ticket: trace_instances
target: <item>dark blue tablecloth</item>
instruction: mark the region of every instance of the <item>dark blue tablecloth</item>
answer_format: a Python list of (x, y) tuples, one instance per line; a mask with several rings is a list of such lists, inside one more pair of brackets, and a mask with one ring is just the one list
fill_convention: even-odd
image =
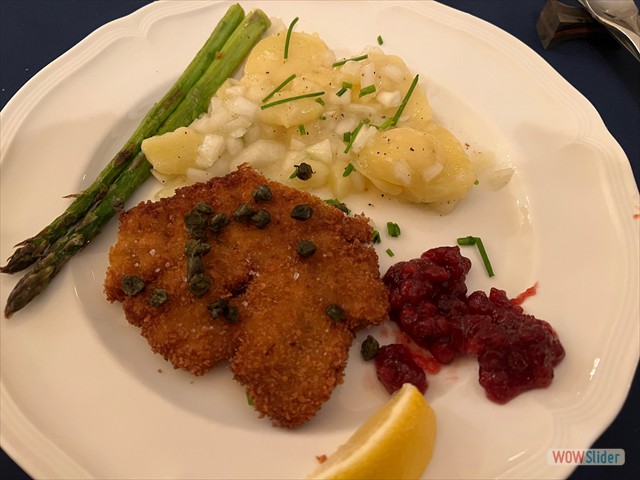
[[(600, 42), (581, 40), (566, 42), (548, 50), (543, 50), (534, 25), (546, 0), (442, 0), (443, 3), (483, 19), (512, 34), (538, 53), (596, 107), (609, 130), (625, 151), (632, 165), (637, 184), (640, 172), (640, 65), (623, 49), (610, 42)], [(151, 2), (140, 0), (0, 0), (0, 104), (1, 108), (37, 72), (97, 28), (112, 20), (128, 14)], [(623, 448), (626, 453), (626, 464), (619, 467), (578, 467), (571, 479), (640, 479), (640, 420), (639, 377), (637, 372), (626, 404), (614, 422), (594, 444), (595, 448)], [(31, 478), (2, 451), (0, 455), (0, 478), (17, 480)]]

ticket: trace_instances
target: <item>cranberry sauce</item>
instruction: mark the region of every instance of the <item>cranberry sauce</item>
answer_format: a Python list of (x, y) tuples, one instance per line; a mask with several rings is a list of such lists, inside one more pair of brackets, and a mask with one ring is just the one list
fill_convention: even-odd
[[(504, 291), (492, 288), (488, 296), (479, 290), (468, 295), (465, 280), (472, 263), (460, 254), (459, 246), (434, 248), (422, 254), (420, 258), (397, 263), (388, 270), (383, 279), (389, 290), (391, 317), (414, 343), (427, 351), (441, 364), (448, 364), (458, 356), (467, 354), (475, 356), (479, 363), (479, 382), (485, 388), (488, 398), (498, 403), (505, 403), (525, 390), (549, 386), (553, 377), (553, 368), (564, 358), (564, 350), (555, 332), (548, 323), (525, 313), (521, 307), (508, 299)], [(390, 350), (379, 360), (376, 356), (376, 367), (380, 380), (390, 392), (405, 383), (417, 381), (424, 385), (414, 372), (416, 364), (411, 358), (410, 350)], [(395, 365), (396, 371), (390, 372), (391, 365)]]
[(392, 344), (381, 347), (375, 358), (375, 364), (377, 377), (391, 395), (405, 383), (410, 383), (414, 385), (424, 394), (428, 385), (424, 370), (415, 362), (407, 348), (401, 344)]

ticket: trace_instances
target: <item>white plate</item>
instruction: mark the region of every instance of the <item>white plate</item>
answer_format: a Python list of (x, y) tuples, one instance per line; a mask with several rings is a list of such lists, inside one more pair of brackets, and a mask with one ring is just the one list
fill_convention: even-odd
[[(473, 361), (459, 361), (432, 377), (426, 396), (438, 415), (438, 437), (434, 458), (425, 475), (430, 478), (564, 478), (573, 467), (547, 464), (548, 448), (587, 448), (616, 416), (627, 393), (638, 358), (638, 279), (639, 197), (627, 159), (591, 105), (542, 60), (514, 38), (487, 23), (435, 3), (355, 2), (342, 4), (259, 2), (261, 9), (287, 23), (299, 15), (298, 31), (318, 32), (339, 55), (353, 55), (382, 35), (386, 52), (400, 54), (423, 81), (438, 118), (472, 149), (495, 152), (498, 159), (517, 170), (509, 187), (494, 193), (479, 186), (454, 214), (444, 217), (379, 199), (346, 199), (352, 208), (361, 208), (377, 222), (396, 221), (404, 229), (400, 239), (384, 238), (379, 252), (383, 271), (394, 261), (411, 258), (434, 246), (452, 244), (458, 236), (477, 235), (485, 239), (497, 276), (488, 280), (473, 249), (464, 251), (475, 262), (468, 281), (471, 289), (502, 288), (513, 297), (538, 281), (538, 294), (525, 302), (525, 309), (555, 326), (568, 353), (550, 388), (525, 393), (502, 407), (485, 399)], [(119, 307), (105, 302), (102, 291), (108, 249), (116, 234), (114, 221), (97, 240), (73, 260), (43, 295), (9, 320), (1, 319), (1, 446), (35, 477), (76, 478), (301, 478), (315, 466), (315, 455), (332, 453), (386, 397), (370, 365), (362, 364), (354, 346), (344, 382), (315, 418), (296, 432), (273, 428), (248, 406), (242, 389), (224, 366), (199, 379), (175, 370), (151, 352), (136, 329), (127, 324)], [(146, 110), (172, 83), (226, 10), (227, 2), (160, 2), (103, 27), (35, 76), (7, 105), (1, 115), (1, 260), (11, 255), (13, 245), (47, 223), (68, 204), (63, 196), (85, 187), (128, 136)], [(1, 276), (2, 306), (17, 277)], [(135, 196), (137, 201), (151, 194), (155, 185), (151, 181)], [(392, 259), (383, 252), (388, 247), (397, 254)], [(247, 11), (258, 2), (244, 2)]]

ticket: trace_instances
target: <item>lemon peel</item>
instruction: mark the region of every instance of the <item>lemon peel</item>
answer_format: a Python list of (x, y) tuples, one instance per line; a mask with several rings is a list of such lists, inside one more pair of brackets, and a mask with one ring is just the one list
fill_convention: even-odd
[(431, 460), (436, 436), (436, 420), (435, 413), (417, 388), (410, 384), (404, 384), (387, 402), (369, 417), (361, 427), (323, 463), (316, 468), (307, 478), (312, 480), (325, 479), (392, 479), (396, 480), (420, 478)]

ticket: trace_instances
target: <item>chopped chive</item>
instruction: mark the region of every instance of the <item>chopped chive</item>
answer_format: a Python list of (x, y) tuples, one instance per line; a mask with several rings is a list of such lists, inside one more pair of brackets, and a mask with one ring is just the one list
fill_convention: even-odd
[(457, 244), (461, 246), (472, 246), (476, 244), (476, 237), (470, 236), (466, 236), (468, 237), (462, 237), (457, 239)]
[(400, 236), (401, 232), (400, 228), (398, 224), (393, 222), (387, 222), (387, 230), (388, 234), (392, 237), (396, 237)]
[(338, 67), (343, 65), (350, 61), (360, 61), (364, 60), (368, 58), (367, 54), (359, 56), (345, 59), (337, 62), (332, 65), (333, 68)]
[(381, 36), (380, 35), (377, 37), (377, 41), (379, 45), (382, 45), (383, 44), (383, 40)]
[(307, 98), (318, 97), (324, 94), (326, 92), (323, 91), (319, 92), (315, 92), (296, 96), (277, 100), (273, 102), (265, 104), (260, 107), (263, 110), (270, 107), (297, 100)]
[(247, 391), (246, 396), (247, 402), (249, 406), (253, 406), (254, 405), (253, 400), (250, 394)]
[(389, 127), (396, 125), (403, 111), (407, 104), (409, 99), (415, 88), (418, 82), (419, 76), (420, 75), (416, 75), (413, 80), (412, 83), (404, 97), (402, 102), (395, 114), (393, 118), (386, 120), (379, 128), (383, 130)]
[(375, 92), (376, 90), (376, 88), (374, 84), (370, 85), (361, 89), (359, 93), (359, 97), (363, 97), (364, 96)]
[(474, 185), (478, 185), (480, 183), (478, 179), (477, 178), (474, 182)]
[(298, 21), (300, 17), (295, 17), (294, 19), (289, 26), (287, 32), (285, 41), (284, 54), (285, 61), (288, 57), (290, 40), (292, 31), (294, 26)]
[(377, 230), (373, 230), (373, 234), (372, 243), (375, 244), (381, 243), (381, 238), (379, 233)]
[(349, 143), (351, 136), (351, 132), (349, 131), (343, 133), (343, 141), (347, 143)]
[(352, 84), (348, 82), (343, 82), (341, 88), (337, 93), (336, 91), (336, 96), (341, 97), (347, 90), (352, 88)]
[(484, 264), (486, 270), (489, 277), (495, 276), (486, 251), (482, 241), (479, 237), (476, 240), (476, 245), (478, 249)]
[(267, 96), (262, 99), (262, 103), (266, 102), (267, 101), (271, 98), (285, 86), (295, 78), (296, 78), (296, 74), (294, 73), (286, 79), (279, 85), (270, 93)]
[(306, 131), (304, 125), (303, 126), (302, 124), (298, 126), (298, 129), (300, 133), (300, 135), (304, 136), (306, 133)]
[(466, 237), (462, 237), (457, 239), (458, 245), (465, 246), (475, 245), (477, 247), (488, 275), (490, 277), (494, 277), (494, 272), (481, 238), (472, 236), (468, 236)]
[(356, 137), (360, 130), (364, 124), (369, 123), (367, 119), (366, 119), (359, 122), (355, 129), (351, 132), (348, 144), (344, 151), (344, 153), (348, 153), (352, 147)]
[(318, 97), (315, 101), (322, 106), (326, 105), (325, 104), (324, 100), (322, 98)]
[(389, 248), (390, 249), (386, 249), (386, 253), (387, 253), (389, 257), (393, 257), (395, 255), (393, 251)]
[(348, 164), (345, 168), (342, 176), (345, 177), (349, 176), (351, 173), (355, 171), (355, 168), (352, 163), (348, 163)]

